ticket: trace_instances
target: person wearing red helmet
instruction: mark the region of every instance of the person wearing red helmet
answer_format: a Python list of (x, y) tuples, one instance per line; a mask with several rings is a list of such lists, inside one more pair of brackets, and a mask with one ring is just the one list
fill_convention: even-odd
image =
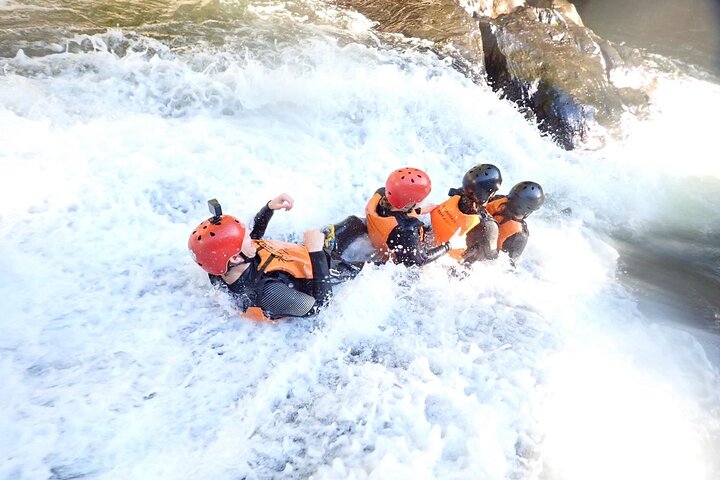
[(290, 210), (293, 206), (293, 200), (288, 194), (283, 193), (266, 204), (255, 217), (252, 230), (248, 229), (241, 221), (231, 215), (223, 215), (219, 204), (214, 200), (208, 202), (214, 215), (197, 226), (189, 237), (188, 246), (196, 263), (207, 272), (212, 283), (230, 291), (246, 316), (255, 320), (272, 321), (287, 317), (303, 317), (315, 314), (327, 304), (332, 294), (333, 278), (330, 267), (330, 256), (324, 250), (325, 235), (318, 230), (307, 230), (304, 235), (304, 245), (261, 239), (275, 210), (281, 209)]
[(450, 250), (450, 241), (428, 249), (423, 243), (426, 227), (418, 217), (422, 210), (416, 206), (428, 196), (431, 190), (431, 180), (425, 172), (416, 168), (406, 167), (393, 171), (388, 177), (384, 188), (378, 189), (366, 205), (366, 221), (368, 235), (375, 251), (377, 260), (384, 263), (389, 260), (409, 266), (414, 265), (423, 265), (435, 260)]
[(460, 233), (466, 235), (466, 247), (451, 250), (449, 254), (458, 261), (466, 265), (479, 260), (492, 259), (497, 257), (498, 224), (486, 210), (487, 203), (496, 193), (502, 182), (502, 177), (498, 168), (491, 164), (478, 164), (467, 171), (463, 177), (462, 188), (457, 189), (453, 188), (448, 193), (450, 197), (445, 201), (431, 210), (430, 214), (434, 237), (436, 244), (441, 245), (449, 240), (460, 228)]

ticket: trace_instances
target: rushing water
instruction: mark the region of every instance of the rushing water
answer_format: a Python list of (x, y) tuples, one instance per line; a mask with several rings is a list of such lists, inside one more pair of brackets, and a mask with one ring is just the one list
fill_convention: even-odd
[[(675, 231), (659, 226), (651, 234), (638, 236), (621, 232), (616, 235), (617, 244), (623, 253), (623, 262), (627, 276), (623, 278), (638, 291), (644, 308), (657, 313), (660, 309), (668, 316), (680, 321), (688, 321), (717, 332), (720, 328), (720, 238), (717, 224), (710, 219), (703, 228)], [(615, 42), (622, 42), (650, 53), (665, 55), (677, 63), (677, 67), (692, 71), (695, 76), (717, 83), (720, 76), (720, 3), (713, 0), (694, 0), (678, 2), (672, 0), (627, 2), (619, 1), (575, 0), (575, 4), (586, 25), (605, 38)], [(677, 135), (677, 141), (683, 148), (692, 143), (687, 152), (677, 151), (677, 158), (684, 162), (686, 157), (696, 155), (707, 160), (709, 170), (718, 163), (713, 153), (714, 147), (706, 141), (712, 134), (700, 127), (701, 134)], [(698, 102), (685, 110), (698, 121), (692, 123), (691, 129), (702, 122), (712, 126), (715, 113), (712, 101), (706, 108), (703, 104), (706, 91), (701, 89), (695, 94), (689, 96)], [(699, 177), (695, 186), (711, 205), (719, 193), (713, 181), (705, 177)], [(684, 130), (674, 124), (671, 134)], [(671, 102), (678, 103), (683, 96), (679, 94)], [(673, 115), (681, 115), (681, 111), (675, 111)]]
[[(473, 84), (412, 39), (377, 33), (363, 16), (319, 2), (0, 2), (0, 327), (0, 376), (0, 478), (346, 478), (713, 479), (720, 473), (720, 353), (711, 329), (717, 314), (720, 172), (714, 148), (720, 85), (671, 68), (634, 74), (657, 76), (650, 119), (627, 123), (627, 138), (596, 152), (565, 152), (552, 143), (486, 86)], [(534, 179), (546, 186), (548, 204), (530, 218), (531, 242), (515, 270), (505, 258), (475, 266), (466, 280), (448, 277), (444, 262), (417, 271), (394, 266), (368, 267), (356, 280), (337, 289), (333, 304), (317, 317), (270, 326), (243, 321), (224, 297), (216, 295), (186, 251), (187, 234), (207, 215), (205, 200), (217, 196), (226, 211), (248, 220), (269, 197), (286, 190), (297, 199), (293, 211), (276, 213), (267, 235), (292, 240), (304, 230), (356, 213), (393, 167), (410, 164), (427, 170), (433, 179), (432, 202), (439, 202), (470, 165), (492, 161), (502, 169), (506, 189), (521, 180)], [(674, 320), (701, 327), (679, 329)]]

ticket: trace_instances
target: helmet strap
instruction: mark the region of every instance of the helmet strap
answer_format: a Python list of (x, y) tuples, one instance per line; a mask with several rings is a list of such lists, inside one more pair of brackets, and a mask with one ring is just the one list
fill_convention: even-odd
[(243, 260), (242, 264), (252, 262), (254, 257), (249, 257), (246, 255), (241, 251), (237, 254), (240, 255)]
[(229, 264), (227, 270), (229, 271), (232, 269), (241, 265), (244, 265), (252, 262), (254, 258), (255, 257), (249, 257), (246, 255), (241, 251), (236, 255), (239, 255), (243, 260), (242, 262), (234, 264)]

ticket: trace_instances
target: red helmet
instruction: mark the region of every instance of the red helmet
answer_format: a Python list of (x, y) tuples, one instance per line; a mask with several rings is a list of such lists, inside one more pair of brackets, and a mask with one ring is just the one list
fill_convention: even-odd
[(228, 269), (228, 260), (241, 251), (246, 229), (245, 225), (233, 216), (227, 215), (222, 215), (204, 221), (193, 231), (188, 240), (188, 246), (196, 263), (207, 272), (214, 275), (221, 275), (226, 273)]
[(391, 205), (397, 209), (402, 209), (413, 203), (418, 203), (424, 200), (429, 194), (431, 190), (431, 181), (428, 175), (422, 170), (415, 168), (406, 167), (395, 171), (391, 173), (386, 182), (385, 189), (385, 195)]

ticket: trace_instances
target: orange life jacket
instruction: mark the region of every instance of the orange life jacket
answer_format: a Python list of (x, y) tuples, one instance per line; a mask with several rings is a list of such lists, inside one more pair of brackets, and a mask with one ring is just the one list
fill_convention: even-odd
[(381, 256), (381, 261), (386, 261), (390, 259), (390, 250), (387, 244), (388, 238), (393, 229), (398, 226), (398, 222), (394, 216), (385, 217), (381, 216), (377, 213), (377, 208), (382, 196), (376, 192), (367, 203), (365, 210), (368, 235), (373, 247)]
[[(435, 241), (437, 245), (444, 243), (449, 241), (459, 228), (462, 235), (466, 234), (474, 227), (480, 223), (480, 217), (476, 214), (466, 214), (461, 211), (458, 206), (461, 195), (456, 195), (449, 198), (444, 202), (435, 207), (430, 213), (431, 223), (433, 228)], [(465, 251), (464, 249), (451, 249), (448, 254), (457, 260), (460, 260)]]
[(505, 210), (508, 199), (506, 196), (487, 203), (486, 209), (491, 216), (497, 221), (499, 226), (498, 249), (502, 250), (505, 240), (515, 234), (523, 231), (523, 224), (510, 218), (506, 218), (503, 214)]
[[(252, 242), (256, 249), (256, 254), (261, 258), (257, 268), (258, 272), (262, 273), (267, 272), (284, 272), (295, 278), (304, 279), (312, 279), (313, 275), (312, 266), (309, 253), (305, 246), (291, 243), (273, 240), (253, 240)], [(260, 307), (249, 307), (242, 315), (246, 318), (258, 321), (275, 323), (286, 318), (270, 319)]]

